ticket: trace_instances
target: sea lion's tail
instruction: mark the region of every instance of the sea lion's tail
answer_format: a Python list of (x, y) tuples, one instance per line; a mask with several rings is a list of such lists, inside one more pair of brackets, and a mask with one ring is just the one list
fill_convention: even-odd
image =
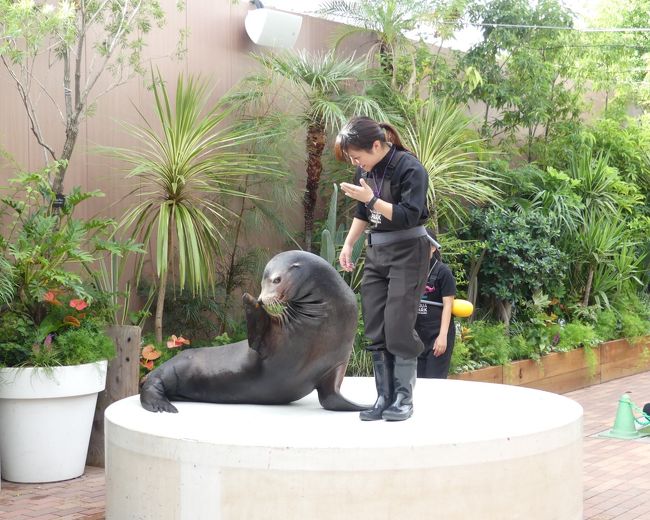
[(178, 411), (176, 407), (172, 405), (168, 398), (166, 397), (164, 387), (160, 378), (157, 374), (150, 374), (149, 376), (143, 385), (140, 394), (140, 401), (143, 408), (151, 412), (160, 412), (177, 413)]
[(316, 388), (321, 406), (327, 410), (336, 411), (362, 411), (372, 407), (372, 405), (361, 405), (348, 400), (340, 394), (340, 388), (345, 372), (347, 363), (342, 363), (331, 370), (320, 382)]

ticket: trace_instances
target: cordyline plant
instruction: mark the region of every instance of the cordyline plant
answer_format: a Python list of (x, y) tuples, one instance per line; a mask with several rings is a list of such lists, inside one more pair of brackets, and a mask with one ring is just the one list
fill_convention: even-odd
[[(130, 78), (133, 74), (142, 72), (141, 55), (144, 45), (144, 37), (154, 25), (162, 26), (164, 16), (158, 0), (61, 0), (57, 3), (39, 2), (32, 0), (0, 0), (0, 60), (14, 81), (28, 117), (31, 131), (43, 151), (46, 165), (54, 162), (58, 165), (49, 178), (54, 195), (62, 192), (65, 175), (78, 137), (80, 122), (94, 110), (94, 104), (97, 99)], [(40, 121), (45, 116), (37, 102), (42, 98), (50, 100), (64, 127), (64, 139), (46, 132)], [(61, 78), (58, 92), (51, 91), (47, 85), (52, 75)], [(110, 76), (109, 80), (99, 81), (103, 76)], [(54, 144), (63, 141), (62, 148)]]
[(226, 205), (226, 199), (254, 196), (240, 191), (241, 179), (247, 176), (274, 177), (280, 174), (272, 166), (272, 161), (265, 157), (242, 152), (242, 146), (258, 139), (257, 133), (228, 125), (229, 111), (220, 102), (208, 106), (210, 91), (206, 82), (198, 78), (178, 76), (174, 98), (170, 96), (162, 76), (152, 73), (155, 115), (155, 122), (151, 122), (136, 108), (143, 121), (141, 126), (127, 125), (129, 132), (138, 142), (138, 149), (104, 149), (107, 153), (124, 161), (129, 169), (127, 176), (137, 182), (138, 200), (122, 219), (121, 226), (139, 240), (156, 247), (155, 261), (157, 290), (155, 321), (156, 342), (162, 342), (163, 308), (170, 273), (178, 273), (178, 284), (181, 290), (189, 286), (194, 296), (214, 292), (217, 264), (221, 256), (220, 243), (223, 239), (221, 230), (228, 219), (237, 217)]

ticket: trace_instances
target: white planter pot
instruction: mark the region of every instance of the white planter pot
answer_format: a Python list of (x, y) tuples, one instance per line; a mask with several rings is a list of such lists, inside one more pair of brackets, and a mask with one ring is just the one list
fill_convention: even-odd
[(46, 370), (42, 368), (0, 368), (0, 454), (2, 478), (9, 481), (27, 483), (54, 482), (78, 477), (83, 474), (98, 391), (105, 389), (107, 360), (94, 363), (81, 365), (57, 367)]

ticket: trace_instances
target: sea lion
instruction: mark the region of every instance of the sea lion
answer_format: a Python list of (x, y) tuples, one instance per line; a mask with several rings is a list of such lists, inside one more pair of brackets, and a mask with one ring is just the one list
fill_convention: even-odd
[(140, 402), (145, 409), (154, 412), (178, 412), (169, 400), (221, 403), (263, 404), (286, 404), (302, 398), (316, 389), (321, 404), (325, 409), (339, 411), (359, 411), (369, 407), (349, 402), (339, 391), (352, 349), (357, 327), (357, 307), (355, 295), (334, 268), (319, 256), (301, 251), (288, 251), (277, 255), (270, 260), (264, 270), (261, 294), (257, 299), (246, 293), (243, 297), (249, 340), (222, 346), (189, 349), (180, 353), (149, 374), (141, 389)]

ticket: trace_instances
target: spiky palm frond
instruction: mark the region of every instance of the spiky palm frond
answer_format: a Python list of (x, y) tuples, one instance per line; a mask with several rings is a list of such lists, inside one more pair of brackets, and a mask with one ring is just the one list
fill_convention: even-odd
[(585, 148), (570, 156), (567, 172), (569, 176), (577, 181), (576, 192), (581, 198), (585, 206), (596, 211), (602, 216), (616, 215), (621, 207), (625, 211), (629, 211), (642, 202), (643, 198), (638, 192), (630, 192), (626, 187), (616, 169), (609, 166), (609, 158), (607, 154), (599, 153), (594, 158), (593, 151), (589, 148)]
[(423, 164), (429, 175), (428, 203), (438, 213), (438, 220), (451, 224), (464, 221), (467, 213), (467, 204), (474, 205), (498, 201), (501, 193), (496, 175), (485, 167), (478, 153), (483, 141), (475, 136), (470, 127), (471, 122), (456, 105), (447, 100), (439, 101), (431, 98), (424, 104), (416, 123), (408, 123), (406, 129), (407, 144)]
[(325, 53), (310, 53), (306, 51), (262, 55), (254, 55), (252, 56), (268, 70), (288, 80), (303, 91), (306, 97), (323, 97), (341, 94), (345, 86), (349, 83), (358, 80), (364, 76), (365, 66), (362, 61), (356, 60), (352, 57), (340, 58), (332, 51)]
[(573, 248), (576, 254), (577, 264), (596, 265), (612, 258), (622, 245), (625, 235), (626, 223), (618, 214), (612, 215), (608, 219), (603, 219), (596, 208), (587, 208), (584, 215), (582, 224), (578, 232), (571, 238), (572, 243), (568, 246)]
[(367, 31), (373, 31), (379, 34), (381, 39), (387, 43), (394, 42), (401, 38), (405, 38), (404, 33), (414, 29), (420, 24), (429, 19), (434, 8), (433, 2), (425, 0), (362, 0), (355, 2), (340, 0), (332, 0), (322, 3), (319, 13), (327, 17), (336, 17), (363, 28)]

